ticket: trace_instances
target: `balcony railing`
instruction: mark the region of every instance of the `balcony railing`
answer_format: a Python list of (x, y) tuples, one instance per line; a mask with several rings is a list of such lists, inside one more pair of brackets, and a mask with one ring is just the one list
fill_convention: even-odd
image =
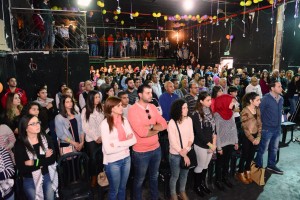
[(47, 50), (60, 51), (84, 51), (88, 52), (88, 46), (86, 24), (86, 12), (63, 10), (49, 10), (41, 9), (19, 8), (11, 7), (11, 27), (13, 44), (12, 44), (14, 52), (23, 51), (43, 51)]

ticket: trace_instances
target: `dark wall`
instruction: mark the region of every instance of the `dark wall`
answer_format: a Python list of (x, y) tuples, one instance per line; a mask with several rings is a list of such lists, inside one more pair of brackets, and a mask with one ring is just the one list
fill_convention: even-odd
[[(48, 93), (54, 96), (58, 89), (60, 84), (63, 82), (67, 83), (69, 87), (73, 89), (75, 93), (78, 89), (78, 83), (85, 80), (89, 79), (89, 57), (87, 53), (57, 53), (53, 54), (33, 53), (22, 53), (15, 55), (8, 55), (0, 59), (0, 73), (1, 81), (6, 88), (6, 79), (10, 76), (16, 76), (18, 83), (18, 87), (24, 89), (28, 95), (29, 99), (36, 99), (36, 88), (43, 84), (48, 84)], [(34, 66), (31, 69), (30, 66)]]
[(287, 6), (285, 13), (286, 18), (284, 26), (284, 31), (283, 44), (282, 53), (281, 66), (285, 68), (289, 66), (300, 66), (300, 25), (299, 27), (300, 22), (300, 18), (296, 19), (294, 18), (295, 10), (295, 3), (289, 3)]
[[(271, 10), (260, 11), (258, 21), (258, 32), (256, 31), (258, 14), (256, 13), (253, 20), (250, 20), (249, 15), (246, 15), (245, 26), (246, 28), (245, 37), (243, 37), (244, 29), (243, 16), (239, 16), (231, 19), (226, 22), (226, 28), (222, 20), (218, 26), (210, 24), (201, 26), (201, 40), (200, 55), (199, 57), (200, 63), (220, 63), (220, 57), (225, 57), (224, 52), (230, 49), (230, 42), (226, 39), (226, 35), (231, 33), (231, 28), (234, 38), (231, 43), (230, 56), (234, 58), (234, 62), (235, 66), (253, 66), (262, 65), (268, 66), (272, 64), (273, 43), (275, 26), (276, 26), (275, 19), (273, 24), (271, 24), (272, 11)], [(197, 44), (196, 42), (191, 45), (193, 50), (197, 56)], [(276, 10), (273, 15), (276, 17)]]

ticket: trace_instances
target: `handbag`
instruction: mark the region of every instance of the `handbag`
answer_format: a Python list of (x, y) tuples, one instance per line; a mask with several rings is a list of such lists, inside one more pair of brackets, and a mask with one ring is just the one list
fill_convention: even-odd
[(103, 171), (104, 172), (100, 172), (98, 175), (97, 180), (98, 184), (102, 187), (105, 187), (109, 185), (109, 183), (105, 172)]
[(252, 162), (251, 165), (250, 175), (251, 173), (251, 179), (260, 186), (266, 185), (265, 184), (265, 169), (263, 168), (258, 168), (254, 165), (256, 165), (255, 162)]
[[(61, 156), (67, 154), (67, 153), (71, 153), (75, 151), (74, 147), (70, 144), (69, 146), (65, 147), (60, 147), (60, 154)], [(70, 124), (71, 132), (74, 139), (74, 134), (73, 129), (71, 123)]]
[[(183, 157), (180, 158), (180, 167), (183, 169), (188, 169), (196, 167), (197, 163), (196, 156), (193, 144), (191, 147), (191, 149), (187, 154), (188, 158), (189, 156), (190, 161), (190, 165), (188, 166), (185, 165), (185, 162)], [(182, 150), (183, 148), (181, 135), (177, 122), (175, 122), (179, 135), (179, 137)]]

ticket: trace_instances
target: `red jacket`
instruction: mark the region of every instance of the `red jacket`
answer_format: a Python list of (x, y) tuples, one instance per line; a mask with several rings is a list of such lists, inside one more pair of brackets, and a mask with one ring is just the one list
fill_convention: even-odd
[[(17, 88), (15, 89), (15, 93), (18, 93), (20, 97), (21, 103), (23, 106), (27, 104), (28, 102), (27, 98), (26, 93), (23, 89)], [(10, 90), (9, 88), (8, 88), (5, 93), (2, 97), (1, 99), (1, 103), (3, 108), (6, 108), (7, 95), (12, 92)]]

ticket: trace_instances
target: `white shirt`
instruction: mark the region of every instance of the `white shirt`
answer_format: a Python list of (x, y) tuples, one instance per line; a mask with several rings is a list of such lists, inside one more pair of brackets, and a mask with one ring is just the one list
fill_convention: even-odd
[(161, 96), (162, 92), (161, 87), (159, 83), (153, 83), (152, 85), (152, 89), (155, 94), (156, 94), (158, 98)]
[(100, 126), (101, 132), (102, 142), (103, 160), (103, 164), (106, 164), (114, 162), (125, 158), (129, 156), (130, 156), (129, 147), (135, 144), (137, 140), (131, 127), (127, 119), (125, 117), (123, 127), (125, 132), (127, 136), (131, 134), (133, 134), (133, 138), (123, 141), (119, 141), (117, 128), (116, 130), (115, 126), (111, 132), (109, 130), (109, 126), (106, 119), (103, 120)]
[(246, 87), (245, 91), (246, 95), (248, 93), (253, 92), (257, 93), (260, 97), (261, 98), (262, 98), (262, 94), (260, 85), (259, 84), (255, 86), (254, 86), (251, 84), (250, 84)]
[(86, 109), (85, 107), (82, 111), (81, 115), (82, 123), (82, 128), (85, 134), (85, 141), (88, 142), (96, 141), (101, 135), (100, 125), (101, 123), (104, 119), (104, 114), (95, 110), (94, 111), (94, 112), (90, 114), (88, 122), (86, 119)]

